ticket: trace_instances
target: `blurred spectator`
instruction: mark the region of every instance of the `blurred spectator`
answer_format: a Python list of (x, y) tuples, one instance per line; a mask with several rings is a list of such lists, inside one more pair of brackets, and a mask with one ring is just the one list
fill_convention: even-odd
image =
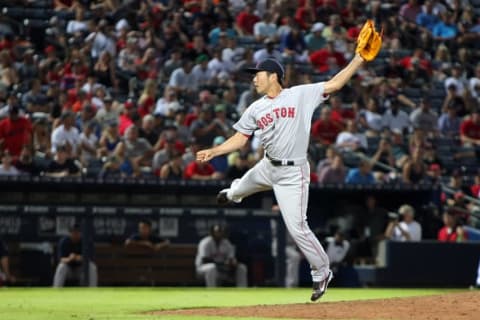
[(120, 115), (118, 120), (119, 122), (119, 133), (123, 136), (128, 128), (134, 124), (136, 120), (140, 118), (137, 112), (136, 104), (130, 99), (129, 99), (124, 102), (124, 104), (123, 109)]
[(473, 184), (470, 187), (470, 191), (472, 196), (476, 198), (480, 198), (480, 170), (478, 170), (475, 175), (474, 178)]
[(128, 168), (122, 167), (122, 163), (118, 157), (114, 155), (110, 155), (105, 158), (101, 169), (98, 175), (98, 179), (119, 178), (123, 178), (129, 176), (130, 172)]
[(347, 170), (344, 165), (342, 157), (339, 155), (334, 155), (331, 164), (326, 165), (319, 171), (318, 176), (318, 183), (327, 184), (342, 184), (345, 180)]
[(213, 111), (211, 107), (205, 106), (200, 111), (198, 119), (191, 124), (190, 129), (192, 135), (200, 144), (205, 145), (210, 145), (213, 143), (213, 139), (217, 136), (222, 135), (222, 136), (226, 135), (223, 125), (218, 118), (213, 118)]
[(8, 252), (8, 248), (5, 242), (1, 239), (0, 240), (0, 287), (5, 283), (10, 283), (12, 284), (16, 282), (16, 278), (14, 277), (10, 271), (10, 266)]
[(218, 43), (220, 35), (225, 34), (228, 38), (232, 38), (236, 36), (236, 31), (232, 28), (229, 27), (228, 23), (228, 19), (224, 17), (220, 17), (217, 22), (218, 23), (217, 27), (213, 28), (209, 33), (209, 42), (210, 46), (215, 47)]
[(160, 133), (155, 130), (155, 118), (150, 114), (146, 114), (142, 119), (141, 126), (139, 129), (139, 137), (146, 139), (153, 147), (156, 144), (159, 139)]
[(418, 4), (418, 0), (409, 0), (407, 3), (402, 5), (400, 9), (399, 14), (400, 19), (406, 22), (411, 23), (415, 23), (416, 21), (417, 16), (421, 13), (421, 8)]
[(305, 41), (308, 52), (311, 53), (315, 51), (319, 50), (325, 47), (327, 42), (325, 38), (323, 37), (322, 32), (325, 26), (322, 22), (317, 22), (312, 25), (312, 26), (309, 33), (305, 36)]
[(99, 148), (98, 142), (98, 138), (94, 131), (96, 127), (96, 123), (90, 122), (85, 125), (81, 134), (80, 135), (80, 159), (83, 166), (88, 166), (91, 161), (97, 158), (97, 151)]
[(177, 96), (176, 91), (171, 86), (166, 86), (163, 93), (163, 96), (157, 100), (156, 105), (154, 112), (155, 115), (170, 116), (180, 107)]
[(33, 160), (32, 152), (30, 147), (24, 146), (20, 155), (17, 160), (13, 162), (14, 165), (21, 173), (26, 174), (33, 176), (38, 176), (41, 170), (39, 169), (41, 169)]
[(235, 159), (233, 165), (230, 165), (227, 169), (225, 176), (225, 178), (231, 181), (238, 178), (242, 177), (250, 168), (249, 158), (248, 153), (244, 152), (240, 152), (238, 156)]
[(275, 39), (277, 34), (277, 25), (274, 23), (272, 15), (270, 12), (266, 12), (263, 16), (262, 19), (254, 24), (254, 31), (253, 33), (257, 42), (261, 42), (268, 38), (273, 39)]
[(62, 177), (75, 176), (80, 176), (80, 166), (75, 160), (75, 159), (70, 157), (70, 153), (68, 147), (64, 145), (59, 145), (56, 149), (53, 160), (51, 161), (46, 169), (45, 174), (46, 176), (62, 178)]
[(12, 163), (12, 157), (9, 152), (8, 149), (4, 149), (2, 153), (1, 158), (0, 172), (0, 176), (15, 176), (20, 174), (20, 173), (17, 169)]
[(263, 43), (265, 47), (258, 50), (254, 52), (253, 59), (255, 63), (258, 63), (268, 58), (273, 58), (279, 61), (283, 60), (282, 59), (282, 54), (276, 47), (275, 49), (276, 41), (271, 38), (266, 38), (263, 42)]
[(22, 104), (27, 112), (31, 114), (37, 112), (49, 113), (49, 107), (47, 103), (47, 97), (42, 93), (41, 88), (41, 81), (38, 79), (33, 79), (31, 83), (31, 87), (29, 91), (25, 93), (22, 97)]
[(414, 129), (420, 129), (427, 132), (432, 133), (437, 132), (437, 116), (434, 111), (431, 110), (431, 104), (428, 97), (423, 97), (420, 102), (420, 104), (410, 115), (410, 120)]
[(174, 70), (171, 74), (168, 83), (168, 85), (176, 91), (178, 95), (185, 95), (197, 90), (197, 85), (195, 77), (192, 71), (193, 66), (193, 62), (188, 60), (184, 60), (182, 66)]
[(326, 46), (322, 48), (309, 53), (309, 60), (314, 67), (315, 67), (317, 71), (331, 75), (335, 74), (338, 71), (344, 66), (346, 65), (346, 60), (344, 56), (341, 52), (336, 51), (333, 40), (328, 40)]
[(282, 51), (283, 58), (286, 62), (286, 64), (293, 63), (301, 62), (303, 63), (308, 61), (308, 54), (303, 32), (298, 25), (294, 25), (291, 31), (281, 38), (280, 51)]
[(392, 151), (392, 147), (390, 143), (387, 139), (382, 138), (379, 142), (378, 148), (374, 154), (371, 159), (373, 166), (372, 170), (374, 174), (378, 174), (380, 176), (375, 180), (384, 180), (384, 174), (387, 174), (391, 171), (381, 165), (386, 165), (390, 167), (395, 167), (395, 158)]
[(202, 162), (194, 160), (188, 164), (185, 168), (184, 174), (184, 178), (188, 180), (217, 180), (222, 178), (223, 174), (216, 172), (214, 167), (210, 163), (206, 162)]
[(471, 97), (475, 99), (477, 103), (480, 103), (480, 63), (476, 65), (474, 75), (469, 79), (468, 86), (469, 92), (471, 96)]
[(154, 109), (156, 99), (157, 85), (155, 81), (151, 79), (147, 79), (144, 83), (144, 88), (138, 100), (138, 112), (141, 117), (143, 117), (148, 114), (152, 113)]
[(422, 11), (418, 13), (415, 19), (416, 22), (418, 26), (424, 28), (430, 32), (431, 34), (433, 31), (434, 27), (439, 20), (438, 16), (434, 14), (434, 2), (436, 1), (431, 0), (427, 0), (424, 3), (423, 7), (422, 5)]
[(349, 184), (364, 185), (371, 185), (375, 184), (375, 179), (371, 171), (371, 165), (369, 161), (364, 159), (359, 162), (358, 168), (354, 168), (350, 169), (345, 179), (345, 183)]
[(152, 224), (150, 220), (144, 219), (138, 223), (138, 231), (130, 236), (125, 242), (125, 246), (130, 247), (141, 247), (151, 249), (155, 251), (158, 251), (168, 246), (170, 243), (168, 239), (162, 239), (152, 234)]
[(120, 141), (116, 147), (114, 154), (123, 160), (123, 165), (129, 168), (134, 176), (141, 176), (141, 168), (146, 166), (151, 168), (151, 159), (153, 155), (153, 151), (152, 147), (148, 141), (144, 138), (139, 137), (139, 129), (135, 126), (131, 126), (126, 130), (124, 140)]
[(480, 110), (476, 108), (471, 111), (471, 117), (463, 121), (460, 126), (460, 137), (462, 142), (464, 146), (468, 146), (475, 147), (480, 145)]
[(382, 117), (382, 126), (390, 131), (396, 130), (400, 132), (408, 133), (410, 126), (410, 120), (408, 114), (404, 111), (400, 109), (400, 102), (396, 99), (392, 101), (388, 110), (386, 110)]
[(172, 159), (173, 155), (178, 154), (183, 154), (182, 149), (184, 148), (181, 142), (176, 139), (174, 135), (168, 135), (164, 141), (163, 147), (153, 155), (152, 168), (154, 172), (158, 171), (167, 163)]
[(122, 139), (119, 133), (118, 124), (115, 120), (110, 120), (105, 127), (102, 132), (99, 141), (99, 154), (103, 156), (107, 156), (112, 154), (116, 148), (118, 144)]
[[(396, 241), (421, 241), (422, 237), (422, 230), (421, 226), (418, 222), (414, 220), (415, 212), (413, 208), (410, 205), (406, 204), (401, 206), (398, 210), (398, 216), (396, 213), (392, 213), (392, 216), (385, 232), (385, 238)], [(402, 216), (402, 221), (398, 220)]]
[(221, 282), (225, 280), (233, 280), (238, 287), (247, 287), (247, 266), (237, 261), (235, 255), (235, 248), (225, 236), (225, 229), (221, 226), (215, 223), (210, 230), (210, 235), (205, 237), (200, 241), (195, 261), (196, 271), (199, 277), (205, 278), (206, 287), (216, 287)]
[(468, 233), (464, 229), (462, 225), (458, 223), (457, 219), (458, 218), (446, 211), (443, 215), (443, 220), (444, 226), (438, 231), (438, 235), (437, 239), (442, 242), (462, 242), (468, 239)]
[(427, 170), (426, 166), (423, 161), (423, 149), (417, 148), (412, 154), (410, 158), (403, 167), (402, 174), (402, 182), (409, 184), (416, 184), (425, 181)]
[(30, 120), (20, 115), (20, 111), (18, 106), (12, 105), (9, 106), (8, 117), (0, 121), (0, 146), (2, 150), (8, 150), (11, 156), (18, 157), (24, 145), (30, 146), (32, 134), (32, 125)]
[(109, 88), (114, 88), (112, 89), (118, 90), (119, 83), (115, 75), (115, 63), (109, 51), (101, 51), (100, 55), (93, 68), (93, 72), (97, 79), (99, 83)]
[(459, 63), (455, 63), (451, 69), (451, 76), (445, 79), (444, 83), (445, 91), (448, 92), (449, 88), (453, 85), (455, 96), (458, 96), (463, 97), (466, 91), (467, 87), (465, 79), (462, 78), (462, 68), (460, 64)]
[[(90, 287), (97, 287), (97, 267), (93, 262), (83, 257), (83, 248), (82, 233), (78, 224), (74, 224), (69, 231), (69, 235), (59, 240), (58, 247), (58, 264), (55, 273), (53, 283), (53, 287), (64, 287), (66, 280), (76, 280), (80, 282), (80, 285), (87, 285)], [(87, 282), (84, 278), (84, 270), (83, 263), (88, 263), (89, 273), (88, 271), (89, 278)]]
[[(224, 176), (228, 168), (228, 164), (227, 155), (224, 155), (213, 158), (211, 161), (210, 159), (210, 164), (214, 167), (215, 172), (222, 173)], [(213, 147), (220, 145), (224, 142), (225, 142), (225, 138), (222, 136), (218, 136), (214, 138), (213, 143)]]
[(105, 129), (109, 124), (114, 122), (118, 122), (119, 115), (119, 111), (115, 101), (115, 107), (114, 105), (113, 98), (109, 95), (107, 95), (103, 100), (103, 106), (98, 109), (95, 115), (95, 118), (98, 122), (101, 127), (101, 128)]
[(368, 146), (367, 141), (365, 134), (361, 133), (357, 131), (357, 125), (355, 121), (349, 120), (346, 123), (346, 130), (339, 133), (337, 137), (335, 145), (341, 150), (346, 151), (359, 151), (366, 150)]
[(460, 128), (461, 122), (460, 118), (457, 115), (457, 111), (456, 107), (454, 103), (450, 103), (447, 107), (447, 111), (440, 116), (438, 120), (438, 129), (441, 135), (448, 137), (458, 137), (460, 132)]
[(382, 116), (380, 114), (378, 108), (378, 102), (374, 97), (369, 98), (367, 103), (367, 107), (365, 111), (360, 113), (359, 117), (359, 121), (366, 130), (366, 136), (376, 136), (380, 133), (383, 128)]
[(446, 11), (440, 14), (440, 20), (434, 25), (432, 34), (434, 39), (438, 42), (442, 41), (443, 42), (453, 41), (453, 39), (457, 36), (458, 32), (455, 23), (455, 15), (450, 12)]
[(175, 150), (171, 156), (169, 161), (162, 166), (159, 173), (159, 178), (167, 180), (182, 180), (184, 173), (184, 166), (182, 157), (182, 153), (176, 150)]
[(240, 36), (253, 36), (254, 32), (254, 25), (261, 20), (254, 12), (255, 6), (254, 8), (254, 3), (249, 1), (245, 5), (244, 9), (237, 15), (236, 19), (235, 28), (237, 32)]
[(327, 146), (332, 144), (336, 141), (338, 134), (342, 131), (343, 127), (341, 123), (333, 119), (332, 116), (331, 110), (327, 105), (321, 109), (321, 113), (319, 118), (313, 123), (312, 128), (312, 140), (322, 146)]
[(51, 137), (52, 153), (56, 153), (59, 146), (62, 146), (68, 150), (70, 156), (76, 157), (79, 153), (80, 139), (80, 134), (78, 129), (74, 125), (75, 121), (75, 117), (74, 113), (68, 111), (61, 114), (61, 124), (52, 131)]

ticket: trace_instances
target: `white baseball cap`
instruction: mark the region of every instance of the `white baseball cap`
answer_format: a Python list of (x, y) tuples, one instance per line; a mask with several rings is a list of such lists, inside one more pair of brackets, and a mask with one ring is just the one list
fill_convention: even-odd
[(322, 31), (325, 26), (323, 23), (319, 22), (315, 23), (311, 28), (311, 32), (313, 33), (314, 32)]

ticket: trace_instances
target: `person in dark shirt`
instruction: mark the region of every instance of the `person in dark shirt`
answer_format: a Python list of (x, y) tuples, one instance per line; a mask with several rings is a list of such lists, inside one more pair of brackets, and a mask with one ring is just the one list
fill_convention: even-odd
[(80, 169), (75, 163), (74, 159), (68, 157), (68, 150), (66, 146), (58, 146), (57, 149), (54, 160), (49, 164), (45, 174), (46, 176), (57, 177), (75, 176), (80, 175)]
[(151, 249), (156, 251), (160, 250), (169, 245), (169, 239), (162, 239), (152, 234), (152, 225), (150, 221), (145, 219), (146, 220), (141, 220), (138, 224), (138, 232), (131, 235), (125, 242), (125, 246), (130, 247), (142, 247)]
[(242, 177), (250, 168), (249, 162), (248, 159), (248, 154), (246, 153), (242, 153), (235, 159), (235, 163), (231, 166), (228, 167), (226, 174), (226, 178), (233, 181), (235, 179)]
[(0, 239), (0, 288), (2, 285), (2, 283), (7, 282), (14, 283), (16, 279), (15, 278), (11, 273), (10, 270), (9, 266), (8, 249), (5, 243)]
[[(80, 228), (78, 224), (74, 224), (70, 229), (70, 233), (69, 236), (64, 237), (59, 241), (58, 248), (58, 258), (59, 262), (54, 276), (53, 287), (64, 287), (66, 279), (78, 280), (81, 284), (85, 282), (83, 280), (84, 270), (83, 266), (84, 260), (82, 254), (82, 236)], [(89, 273), (88, 286), (93, 287), (97, 287), (97, 270), (96, 266), (92, 261), (88, 261), (89, 265)]]

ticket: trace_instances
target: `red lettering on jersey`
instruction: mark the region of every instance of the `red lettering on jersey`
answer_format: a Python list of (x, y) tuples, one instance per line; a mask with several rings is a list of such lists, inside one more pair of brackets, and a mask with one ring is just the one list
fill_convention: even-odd
[(280, 114), (281, 112), (281, 117), (284, 118), (287, 116), (287, 108), (283, 107), (282, 107), (280, 111), (281, 111)]
[(269, 123), (266, 117), (265, 116), (260, 119), (262, 123), (264, 126), (264, 127), (268, 126)]
[(275, 113), (277, 120), (280, 116), (279, 111), (279, 108), (275, 108), (274, 110), (273, 108), (273, 112)]
[(295, 108), (293, 107), (288, 107), (288, 117), (290, 118), (294, 118), (295, 116)]
[(257, 121), (257, 127), (258, 125), (259, 129), (263, 130), (264, 128), (264, 126), (260, 120)]
[(266, 114), (266, 118), (268, 122), (268, 123), (272, 123), (273, 121), (272, 115), (269, 113)]

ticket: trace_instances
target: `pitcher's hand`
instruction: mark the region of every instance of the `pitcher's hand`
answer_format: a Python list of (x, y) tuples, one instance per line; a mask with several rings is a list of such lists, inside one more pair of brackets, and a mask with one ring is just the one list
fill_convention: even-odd
[(215, 157), (213, 150), (211, 149), (207, 149), (203, 150), (197, 151), (196, 158), (197, 161), (206, 162), (210, 160)]

